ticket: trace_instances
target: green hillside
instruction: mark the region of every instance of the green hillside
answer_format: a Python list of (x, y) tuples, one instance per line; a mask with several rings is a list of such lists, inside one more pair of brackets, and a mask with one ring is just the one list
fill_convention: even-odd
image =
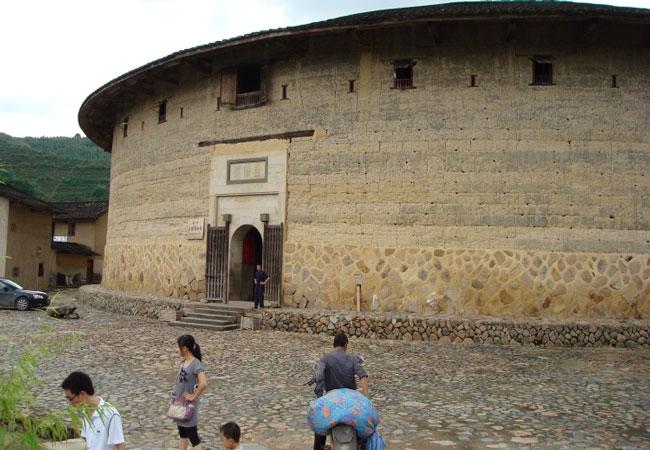
[(78, 137), (34, 137), (16, 138), (0, 132), (0, 180), (11, 185), (40, 199), (48, 201), (91, 201), (108, 200), (110, 169), (110, 155), (86, 138)]

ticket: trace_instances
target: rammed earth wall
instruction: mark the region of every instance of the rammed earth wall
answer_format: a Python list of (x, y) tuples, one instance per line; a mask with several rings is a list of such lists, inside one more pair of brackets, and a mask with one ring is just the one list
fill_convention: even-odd
[(552, 347), (624, 347), (633, 348), (650, 346), (650, 321), (628, 321), (622, 322), (602, 320), (596, 321), (552, 321), (511, 319), (442, 317), (429, 315), (411, 315), (379, 313), (366, 313), (360, 314), (332, 313), (321, 311), (312, 312), (301, 310), (275, 311), (266, 309), (263, 313), (262, 328), (300, 333), (333, 335), (341, 331), (351, 336), (367, 338), (425, 341), (435, 341), (442, 344), (450, 343), (541, 346)]
[[(442, 43), (432, 44), (430, 27), (423, 22), (364, 32), (359, 41), (346, 32), (305, 37), (299, 46), (305, 53), (263, 43), (233, 48), (212, 58), (210, 75), (186, 63), (174, 67), (179, 83), (171, 84), (152, 77), (150, 92), (131, 96), (115, 121), (111, 165), (111, 196), (103, 284), (106, 288), (192, 299), (203, 296), (206, 242), (186, 239), (188, 218), (203, 218), (206, 224), (222, 225), (219, 198), (226, 171), (211, 171), (213, 158), (241, 159), (241, 147), (226, 144), (199, 147), (198, 143), (237, 140), (303, 130), (317, 130), (313, 137), (286, 140), (274, 150), (286, 150), (286, 204), (271, 221), (285, 224), (283, 304), (288, 307), (353, 309), (356, 284), (361, 284), (364, 309), (376, 294), (380, 311), (533, 317), (650, 318), (650, 186), (647, 173), (650, 166), (649, 54), (644, 43), (642, 24), (602, 21), (586, 42), (576, 41), (577, 24), (563, 19), (519, 22), (511, 42), (504, 41), (505, 24), (477, 20), (445, 23)], [(259, 107), (243, 109), (218, 108), (221, 70), (256, 61), (263, 65), (268, 101)], [(531, 85), (533, 56), (549, 55), (553, 64), (553, 85)], [(394, 89), (393, 61), (413, 57), (413, 89)], [(160, 123), (155, 105), (168, 98), (166, 120)], [(119, 124), (127, 115), (131, 125), (127, 137)], [(250, 208), (247, 213), (256, 218), (269, 210)], [(251, 149), (249, 157), (267, 156), (260, 150)], [(477, 74), (475, 87), (469, 87), (470, 74)], [(243, 220), (235, 211), (232, 223)]]

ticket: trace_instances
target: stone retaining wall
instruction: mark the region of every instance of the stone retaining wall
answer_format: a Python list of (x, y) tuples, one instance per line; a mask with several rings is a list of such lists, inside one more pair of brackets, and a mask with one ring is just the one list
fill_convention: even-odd
[(371, 338), (426, 341), (436, 341), (440, 343), (489, 344), (539, 346), (553, 347), (557, 346), (570, 347), (650, 347), (650, 321), (606, 321), (572, 322), (529, 320), (501, 320), (482, 317), (473, 319), (467, 319), (436, 316), (420, 316), (372, 313), (365, 313), (361, 315), (341, 313), (319, 313), (296, 310), (282, 310), (276, 311), (264, 310), (261, 328), (302, 333), (334, 335), (340, 331), (352, 336)]
[(285, 247), (285, 261), (283, 277), (283, 305), (287, 307), (341, 310), (355, 310), (356, 286), (361, 285), (361, 310), (369, 310), (371, 298), (377, 295), (379, 312), (438, 314), (468, 317), (476, 316), (550, 318), (574, 320), (585, 319), (650, 319), (650, 255), (553, 252), (515, 250), (417, 248), (380, 248), (345, 245), (288, 242)]
[(99, 285), (87, 285), (78, 289), (78, 300), (83, 303), (87, 304), (94, 308), (110, 312), (158, 319), (160, 311), (164, 309), (181, 310), (185, 306), (189, 305), (191, 302), (175, 298), (163, 297), (105, 289)]

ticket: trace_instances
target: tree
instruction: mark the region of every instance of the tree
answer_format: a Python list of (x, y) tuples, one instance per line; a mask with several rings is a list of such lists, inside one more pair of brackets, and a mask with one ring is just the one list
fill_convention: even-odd
[(78, 340), (77, 335), (57, 340), (52, 339), (53, 328), (40, 324), (36, 333), (29, 334), (29, 340), (22, 348), (11, 340), (7, 335), (0, 335), (4, 350), (3, 361), (11, 361), (8, 370), (0, 370), (0, 450), (36, 450), (41, 448), (44, 441), (55, 442), (68, 438), (68, 422), (78, 431), (89, 418), (88, 409), (79, 409), (69, 406), (63, 410), (41, 415), (36, 412), (36, 398), (35, 389), (43, 384), (34, 374), (40, 360), (51, 357), (62, 350), (62, 346), (73, 344)]

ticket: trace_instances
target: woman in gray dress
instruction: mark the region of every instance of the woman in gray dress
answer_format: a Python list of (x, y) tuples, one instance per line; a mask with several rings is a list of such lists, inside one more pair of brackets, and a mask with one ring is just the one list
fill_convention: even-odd
[(179, 450), (187, 450), (189, 441), (194, 449), (202, 450), (201, 440), (198, 435), (198, 431), (197, 427), (198, 423), (199, 398), (206, 387), (207, 383), (206, 378), (201, 360), (201, 351), (193, 336), (189, 335), (182, 335), (177, 340), (180, 355), (183, 359), (175, 385), (174, 393), (177, 397), (181, 397), (186, 400), (194, 402), (195, 407), (192, 417), (187, 421), (176, 420), (179, 432)]

